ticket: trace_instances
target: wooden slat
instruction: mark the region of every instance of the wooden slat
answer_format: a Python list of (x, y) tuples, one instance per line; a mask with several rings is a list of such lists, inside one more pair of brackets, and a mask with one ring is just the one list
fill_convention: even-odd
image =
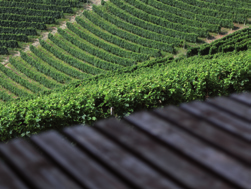
[(201, 140), (207, 141), (220, 149), (229, 153), (240, 160), (245, 162), (251, 165), (251, 145), (236, 138), (221, 130), (209, 123), (195, 117), (183, 111), (177, 107), (171, 106), (167, 107), (162, 109), (157, 109), (153, 112), (155, 112), (162, 117), (178, 126), (186, 131), (187, 131), (197, 137), (203, 139)]
[(180, 107), (184, 110), (193, 114), (203, 119), (212, 123), (216, 126), (225, 130), (226, 131), (231, 133), (237, 137), (248, 142), (251, 142), (251, 130), (250, 123), (245, 122), (241, 120), (237, 119), (231, 115), (218, 109), (207, 104), (202, 102), (194, 101), (194, 102), (183, 104)]
[(32, 188), (51, 189), (59, 188), (62, 189), (78, 189), (80, 188), (76, 185), (69, 179), (61, 173), (61, 171), (48, 161), (40, 154), (29, 144), (25, 141), (21, 139), (16, 139), (7, 144), (0, 144), (0, 151), (7, 161), (15, 167), (17, 172), (30, 184)]
[(168, 180), (141, 161), (129, 153), (119, 146), (93, 130), (92, 128), (88, 127), (78, 126), (80, 127), (68, 128), (64, 131), (68, 136), (72, 138), (75, 142), (86, 150), (93, 155), (97, 159), (107, 166), (117, 174), (130, 183), (134, 188), (151, 189), (155, 188), (162, 189), (174, 189), (181, 188), (176, 185)]
[(54, 131), (50, 131), (39, 135), (36, 135), (31, 138), (33, 142), (34, 142), (40, 147), (52, 158), (73, 176), (83, 187), (90, 189), (126, 189), (125, 185), (116, 179), (108, 172), (103, 168), (92, 160), (91, 158), (87, 156), (61, 137), (59, 134)]
[(239, 117), (239, 119), (245, 120), (249, 123), (251, 124), (251, 108), (248, 106), (238, 102), (239, 101), (234, 101), (233, 99), (224, 97), (219, 97), (217, 98), (212, 98), (207, 100), (206, 102), (214, 106), (219, 108), (224, 111), (230, 112), (230, 113)]
[(242, 93), (240, 94), (233, 94), (229, 97), (231, 98), (239, 101), (249, 106), (250, 108), (251, 104), (251, 93)]
[(208, 173), (183, 157), (171, 150), (165, 147), (145, 134), (141, 132), (135, 128), (123, 122), (120, 122), (115, 119), (109, 119), (109, 120), (97, 122), (94, 126), (100, 132), (104, 133), (123, 145), (128, 148), (135, 154), (140, 157), (151, 165), (158, 170), (160, 170), (166, 175), (167, 179), (174, 179), (178, 183), (179, 183), (186, 188), (195, 189), (231, 189), (230, 185), (223, 182), (213, 175)]
[(15, 175), (14, 174), (3, 162), (0, 162), (0, 188), (3, 189), (28, 189), (26, 185)]
[(180, 129), (176, 127), (172, 124), (162, 120), (150, 114), (151, 113), (142, 112), (141, 113), (137, 113), (127, 117), (125, 119), (152, 136), (159, 140), (163, 142), (170, 147), (175, 149), (186, 156), (194, 160), (204, 167), (210, 170), (222, 178), (233, 184), (237, 187), (245, 188), (249, 188), (251, 185), (250, 174), (251, 176), (251, 170), (244, 166), (240, 164), (226, 155), (197, 139), (188, 134)]

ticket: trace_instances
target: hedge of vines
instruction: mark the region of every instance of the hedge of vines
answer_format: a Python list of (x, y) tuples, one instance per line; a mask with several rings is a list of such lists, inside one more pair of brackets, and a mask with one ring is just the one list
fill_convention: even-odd
[(219, 25), (223, 27), (229, 28), (233, 28), (233, 20), (231, 19), (222, 19), (210, 16), (207, 16), (199, 14), (195, 14), (191, 12), (183, 10), (184, 9), (177, 8), (173, 6), (166, 4), (163, 3), (156, 0), (141, 0), (144, 2), (158, 9), (175, 14), (188, 19), (195, 20), (206, 23)]
[(15, 58), (10, 57), (9, 61), (16, 69), (22, 73), (23, 73), (28, 77), (36, 81), (41, 84), (50, 89), (56, 88), (61, 86), (62, 85), (58, 83), (45, 77), (44, 75), (36, 71), (36, 72), (31, 70), (28, 66), (25, 65), (29, 63), (27, 63), (21, 60), (19, 61)]
[[(81, 31), (78, 27), (74, 26), (72, 23), (68, 22), (67, 23), (67, 28), (71, 31), (73, 32), (81, 38), (96, 46), (114, 54), (118, 56), (119, 56), (136, 60), (137, 61), (144, 61), (148, 59), (149, 59), (149, 55), (148, 55), (137, 53), (127, 50), (115, 45), (102, 40), (100, 40), (100, 38), (94, 35), (91, 35), (86, 32)], [(60, 30), (59, 31), (60, 33)]]
[(65, 126), (82, 123), (89, 124), (99, 119), (109, 117), (110, 113), (109, 111), (110, 107), (114, 107), (115, 115), (121, 117), (141, 109), (154, 108), (167, 104), (179, 104), (197, 99), (204, 100), (207, 95), (212, 96), (227, 95), (234, 92), (251, 91), (250, 76), (250, 66), (249, 61), (250, 56), (247, 52), (239, 54), (227, 54), (227, 56), (219, 55), (211, 60), (195, 57), (176, 62), (161, 65), (157, 64), (151, 68), (135, 68), (127, 72), (114, 72), (95, 79), (85, 80), (77, 85), (63, 91), (52, 93), (48, 95), (41, 95), (28, 100), (16, 100), (1, 105), (0, 114), (1, 135), (1, 141), (5, 141), (12, 138), (17, 137), (29, 136), (48, 129), (59, 129)]
[(154, 56), (155, 57), (159, 57), (160, 55), (159, 50), (151, 48), (145, 47), (141, 45), (134, 43), (128, 41), (124, 39), (108, 33), (96, 28), (97, 27), (95, 27), (79, 17), (76, 17), (76, 22), (82, 27), (88, 30), (92, 33), (105, 40), (109, 42), (117, 45), (128, 50), (130, 50), (134, 52), (141, 53), (148, 55)]
[[(71, 65), (72, 66), (77, 68), (87, 73), (93, 74), (94, 75), (99, 74), (103, 72), (105, 72), (105, 70), (103, 70), (92, 65), (86, 63), (77, 59), (70, 55), (66, 54), (65, 53), (65, 52), (54, 47), (50, 45), (49, 45), (44, 41), (40, 39), (39, 41), (42, 47), (49, 51), (50, 52), (58, 58)], [(69, 52), (71, 48), (69, 47)], [(64, 43), (63, 46), (66, 46)], [(59, 40), (56, 41), (60, 42)], [(74, 51), (73, 49), (72, 51)]]
[[(226, 12), (220, 9), (221, 10), (218, 10), (214, 8), (211, 7), (213, 6), (209, 6), (207, 5), (209, 4), (204, 2), (204, 6), (197, 6), (202, 4), (201, 3), (201, 2), (197, 1), (196, 4), (188, 4), (191, 3), (190, 0), (181, 0), (183, 1), (177, 0), (159, 0), (162, 2), (169, 5), (174, 6), (181, 9), (198, 14), (205, 15), (218, 18), (221, 19), (229, 19), (235, 21), (233, 22), (238, 22), (245, 23), (247, 19), (247, 13), (240, 10), (236, 10), (235, 12), (228, 11)], [(220, 5), (215, 5), (218, 6)]]
[(44, 4), (28, 2), (24, 2), (10, 1), (1, 1), (0, 4), (0, 6), (5, 7), (14, 7), (30, 9), (35, 9), (44, 10), (49, 11), (47, 10), (53, 11), (57, 11), (67, 13), (73, 13), (73, 9), (68, 5), (69, 6), (64, 6), (49, 4)]
[(17, 14), (22, 15), (39, 16), (44, 17), (44, 16), (48, 17), (52, 17), (58, 19), (63, 17), (63, 13), (58, 11), (54, 11), (48, 10), (50, 11), (44, 10), (28, 9), (24, 8), (12, 7), (0, 7), (0, 13)]
[(18, 34), (33, 35), (33, 36), (38, 35), (38, 34), (35, 28), (24, 28), (8, 27), (4, 27), (0, 26), (0, 33), (9, 33)]
[(64, 64), (58, 60), (56, 60), (52, 58), (46, 54), (40, 49), (38, 49), (32, 45), (30, 47), (31, 52), (32, 52), (38, 57), (42, 60), (58, 70), (72, 77), (79, 79), (83, 79), (89, 77), (88, 74), (85, 73), (77, 70), (66, 64)]
[(126, 1), (116, 0), (110, 0), (110, 2), (111, 2), (121, 9), (125, 10), (126, 11), (134, 16), (151, 23), (158, 25), (175, 30), (187, 33), (193, 33), (197, 34), (202, 37), (207, 37), (208, 35), (208, 31), (206, 30), (208, 29), (191, 26), (184, 24), (175, 23), (161, 17), (152, 15), (145, 12), (139, 9), (138, 9), (131, 5), (127, 3), (124, 2)]
[(154, 24), (150, 23), (152, 22), (147, 22), (136, 17), (132, 16), (124, 11), (124, 10), (117, 8), (113, 4), (109, 3), (106, 3), (105, 6), (108, 12), (115, 15), (128, 22), (132, 24), (153, 32), (159, 33), (166, 36), (171, 36), (169, 37), (168, 37), (166, 42), (171, 43), (178, 45), (180, 45), (180, 41), (174, 38), (184, 39), (187, 41), (195, 43), (197, 40), (198, 35), (193, 33), (188, 33), (182, 32), (164, 27)]
[(23, 28), (33, 28), (41, 30), (45, 30), (46, 29), (46, 25), (42, 22), (43, 23), (39, 22), (33, 22), (19, 21), (5, 20), (1, 20), (0, 18), (0, 23), (1, 27), (8, 27)]
[[(113, 34), (125, 39), (141, 45), (144, 46), (151, 48), (160, 49), (168, 52), (173, 53), (174, 49), (173, 46), (175, 45), (171, 44), (167, 44), (162, 42), (156, 41), (150, 39), (144, 38), (124, 30), (120, 29), (119, 28), (114, 26), (108, 22), (106, 22), (97, 18), (92, 14), (88, 12), (90, 11), (84, 11), (84, 16), (85, 16), (96, 25)], [(142, 34), (148, 35), (149, 33), (144, 30), (144, 33)], [(95, 10), (95, 6), (93, 6), (93, 10)], [(138, 30), (140, 28), (138, 27), (137, 27)], [(156, 36), (152, 36), (153, 38)], [(134, 31), (136, 31), (136, 28), (135, 29)]]
[(56, 19), (52, 17), (44, 16), (31, 16), (27, 15), (11, 14), (0, 14), (0, 20), (7, 20), (14, 21), (18, 21), (22, 22), (23, 21), (30, 22), (34, 22), (50, 24), (54, 24), (56, 23)]
[(138, 0), (123, 0), (125, 1), (139, 9), (148, 13), (149, 14), (157, 16), (168, 20), (172, 22), (186, 25), (203, 28), (207, 29), (209, 31), (218, 33), (220, 30), (220, 25), (212, 24), (201, 22), (197, 20), (194, 20), (182, 17), (167, 11), (160, 10), (151, 6), (147, 5), (147, 3), (142, 2)]
[[(248, 50), (246, 49), (250, 48), (250, 38), (251, 34), (250, 32), (250, 28), (246, 28), (244, 29), (243, 29), (228, 35), (224, 37), (209, 44), (206, 44), (199, 47), (189, 48), (188, 52), (187, 53), (187, 57), (193, 56), (196, 55), (203, 55), (214, 54), (220, 52), (236, 51), (243, 50)], [(228, 46), (228, 48), (224, 47), (226, 45)], [(223, 50), (223, 46), (225, 49), (226, 50)], [(244, 41), (242, 44), (241, 41)]]
[(27, 62), (27, 63), (36, 68), (39, 72), (43, 73), (48, 76), (49, 76), (57, 81), (61, 83), (66, 83), (72, 80), (70, 77), (60, 72), (55, 69), (51, 69), (53, 68), (47, 66), (40, 61), (42, 60), (35, 59), (26, 53), (22, 51), (20, 51), (21, 58)]
[(133, 59), (123, 58), (112, 54), (103, 50), (101, 50), (95, 46), (91, 46), (90, 44), (80, 41), (76, 38), (71, 35), (64, 30), (60, 28), (58, 28), (58, 33), (62, 35), (65, 39), (69, 41), (76, 46), (85, 51), (99, 58), (110, 62), (119, 64), (123, 66), (130, 66), (134, 64), (135, 64), (135, 61)]

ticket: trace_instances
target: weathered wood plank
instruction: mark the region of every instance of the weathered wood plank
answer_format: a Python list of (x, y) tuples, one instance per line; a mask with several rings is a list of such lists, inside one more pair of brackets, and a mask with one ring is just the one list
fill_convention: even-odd
[(241, 102), (249, 106), (251, 106), (251, 93), (243, 93), (239, 94), (234, 94), (230, 95), (230, 98), (237, 100), (240, 102)]
[(162, 145), (147, 135), (141, 132), (137, 129), (129, 125), (124, 122), (120, 122), (115, 119), (109, 119), (109, 120), (97, 122), (94, 126), (100, 132), (104, 133), (113, 138), (117, 142), (127, 147), (128, 149), (158, 170), (161, 170), (165, 176), (166, 175), (167, 179), (171, 179), (180, 184), (185, 188), (194, 189), (231, 189), (230, 185), (223, 182), (215, 176), (207, 172), (206, 172), (195, 164), (187, 160), (187, 159)]
[(162, 109), (157, 109), (153, 111), (158, 115), (171, 122), (183, 129), (194, 136), (206, 141), (220, 149), (237, 158), (241, 161), (251, 164), (251, 145), (236, 138), (221, 130), (209, 123), (201, 119), (199, 119), (192, 115), (185, 112), (177, 107), (169, 106)]
[(251, 130), (250, 123), (245, 122), (234, 117), (225, 112), (221, 111), (218, 109), (207, 104), (202, 102), (194, 101), (194, 102), (183, 104), (180, 107), (184, 110), (193, 114), (205, 120), (210, 122), (226, 131), (231, 133), (237, 137), (248, 142), (251, 142)]
[(62, 167), (74, 177), (74, 179), (78, 181), (81, 185), (83, 187), (90, 189), (126, 189), (127, 187), (108, 172), (106, 170), (96, 163), (89, 157), (80, 151), (75, 147), (74, 147), (68, 142), (62, 138), (59, 134), (54, 131), (50, 131), (45, 133), (31, 137), (32, 141), (36, 143), (40, 147), (52, 158)]
[(0, 188), (3, 189), (28, 189), (28, 188), (12, 171), (2, 162), (0, 162)]
[(225, 154), (201, 141), (193, 137), (182, 130), (178, 128), (172, 124), (158, 118), (150, 114), (151, 113), (141, 112), (142, 113), (137, 113), (127, 117), (125, 119), (140, 129), (154, 137), (164, 143), (171, 148), (175, 149), (181, 153), (185, 156), (192, 159), (197, 162), (202, 166), (212, 171), (221, 178), (225, 179), (237, 187), (244, 188), (249, 188), (251, 185), (250, 174), (251, 176), (251, 170), (232, 159)]
[(78, 126), (80, 127), (68, 128), (64, 132), (75, 141), (79, 145), (93, 155), (97, 159), (104, 164), (129, 183), (130, 183), (133, 188), (151, 189), (155, 188), (162, 189), (176, 189), (181, 188), (176, 185), (152, 169), (147, 165), (119, 146), (102, 135), (95, 132), (92, 128), (88, 127)]
[(246, 120), (249, 123), (251, 123), (251, 107), (248, 106), (241, 103), (238, 103), (238, 101), (234, 101), (233, 99), (224, 97), (220, 97), (216, 98), (213, 98), (209, 99), (208, 98), (206, 102), (214, 106), (219, 108), (224, 111), (228, 112), (236, 116), (238, 117), (236, 119)]
[(0, 145), (0, 151), (7, 161), (14, 166), (15, 166), (16, 170), (19, 174), (23, 176), (23, 179), (33, 187), (31, 188), (48, 189), (53, 189), (57, 188), (64, 189), (77, 189), (81, 188), (76, 185), (68, 178), (56, 167), (48, 161), (37, 151), (28, 143), (21, 139), (15, 139), (9, 143)]

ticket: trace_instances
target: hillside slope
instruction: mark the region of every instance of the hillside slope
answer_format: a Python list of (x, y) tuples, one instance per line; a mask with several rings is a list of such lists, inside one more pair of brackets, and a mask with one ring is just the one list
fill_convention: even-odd
[(198, 57), (196, 56), (178, 61), (171, 61), (163, 58), (153, 61), (146, 62), (140, 66), (136, 66), (115, 72), (106, 73), (98, 76), (73, 83), (72, 84), (48, 93), (38, 95), (30, 99), (16, 100), (0, 104), (0, 124), (1, 128), (0, 133), (2, 141), (19, 136), (28, 136), (51, 128), (58, 129), (72, 124), (85, 123), (91, 124), (94, 120), (105, 118), (110, 116), (110, 109), (112, 106), (116, 117), (124, 116), (137, 110), (153, 108), (168, 104), (172, 104), (176, 105), (182, 102), (186, 102), (194, 100), (203, 100), (208, 97), (224, 95), (235, 92), (247, 91), (251, 91), (251, 77), (250, 73), (251, 65), (251, 52), (249, 50), (236, 53), (217, 54), (213, 56)]

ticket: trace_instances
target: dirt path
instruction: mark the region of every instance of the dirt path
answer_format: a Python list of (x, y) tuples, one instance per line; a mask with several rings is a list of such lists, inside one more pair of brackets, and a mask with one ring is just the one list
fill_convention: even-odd
[[(66, 24), (67, 22), (71, 22), (71, 23), (75, 22), (75, 17), (80, 15), (82, 14), (84, 10), (92, 10), (92, 4), (99, 5), (101, 5), (101, 0), (89, 0), (90, 3), (83, 6), (84, 9), (77, 12), (76, 15), (69, 17), (69, 20), (67, 21), (62, 22), (62, 23), (59, 27), (63, 29), (67, 28)], [(43, 32), (42, 35), (42, 39), (44, 40), (48, 39), (48, 34), (50, 33), (54, 34), (57, 33), (57, 27), (52, 27), (53, 29), (51, 31), (47, 32)], [(20, 56), (20, 52), (19, 51), (15, 51), (17, 52), (13, 55), (8, 56), (3, 62), (2, 60), (2, 64), (6, 66), (4, 67), (10, 68), (6, 65), (9, 63), (9, 57), (12, 56)], [(39, 38), (38, 38), (31, 44), (34, 46), (36, 46), (40, 45), (39, 40)], [(27, 45), (23, 50), (24, 52), (29, 51), (29, 46), (31, 45)]]
[(244, 28), (245, 28), (249, 27), (246, 25), (246, 26), (242, 24), (243, 25), (239, 24), (235, 24), (234, 26), (238, 29), (230, 30), (227, 32), (221, 34), (221, 33), (217, 35), (205, 40), (206, 43), (211, 43), (216, 40), (219, 39), (223, 38), (225, 36), (235, 32)]

